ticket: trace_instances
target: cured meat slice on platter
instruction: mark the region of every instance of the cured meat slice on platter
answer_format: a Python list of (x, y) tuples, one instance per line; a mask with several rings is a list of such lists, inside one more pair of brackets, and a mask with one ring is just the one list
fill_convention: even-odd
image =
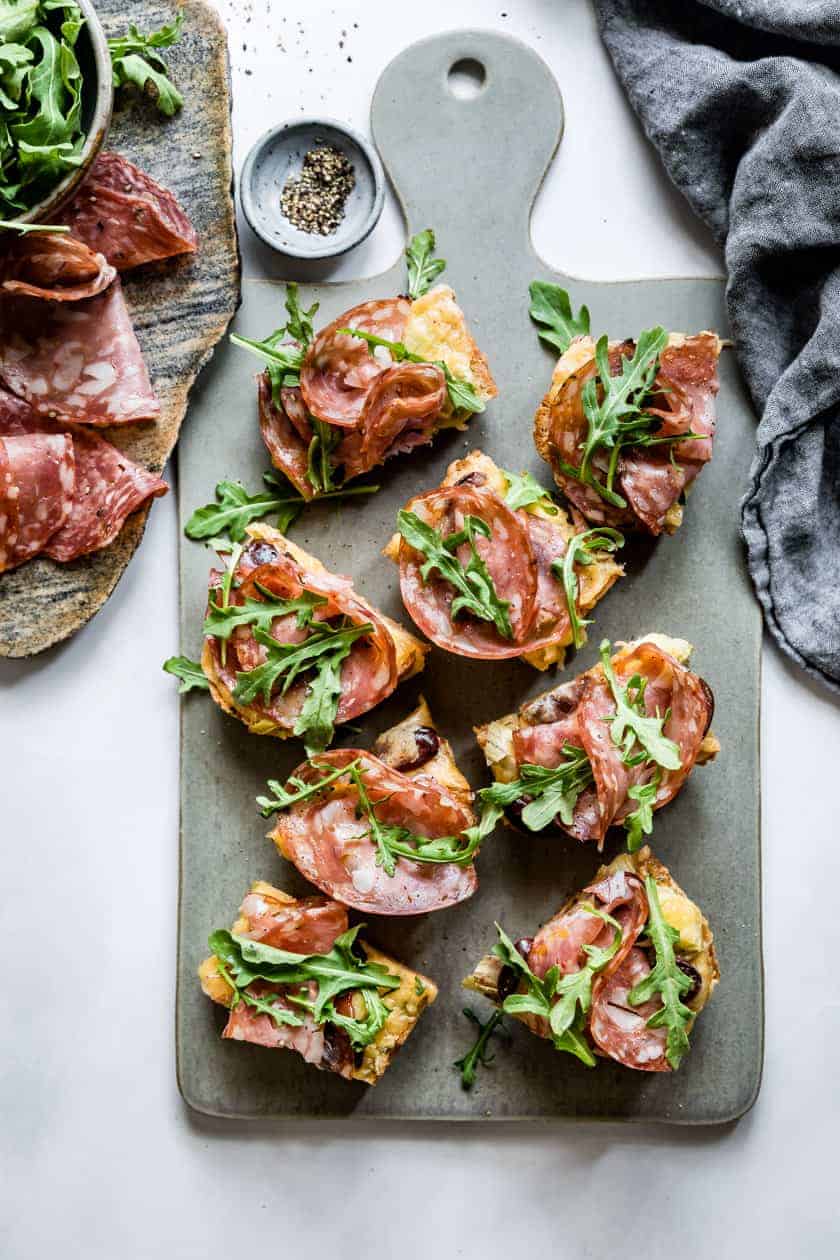
[(7, 297), (0, 301), (0, 379), (8, 390), (29, 402), (40, 415), (99, 426), (113, 426), (156, 418), (160, 412), (117, 276), (103, 293), (75, 302), (46, 302), (36, 297)]
[(309, 748), (323, 748), (331, 741), (335, 725), (347, 722), (380, 704), (402, 681), (423, 669), (427, 647), (356, 594), (350, 579), (329, 573), (320, 562), (268, 526), (254, 525), (248, 528), (249, 540), (226, 574), (215, 570), (211, 575), (202, 664), (214, 701), (257, 733), (285, 738), (301, 734)]
[(523, 705), (519, 711), (476, 729), (476, 736), (498, 785), (508, 785), (509, 819), (529, 830), (558, 829), (581, 841), (593, 841), (602, 849), (609, 827), (625, 826), (631, 847), (637, 847), (653, 827), (653, 814), (675, 798), (696, 764), (705, 764), (715, 757), (720, 747), (710, 728), (715, 705), (709, 684), (687, 667), (692, 649), (685, 641), (650, 634), (610, 655), (609, 643), (602, 644), (601, 663), (574, 679)]
[[(232, 1042), (246, 1042), (266, 1048), (294, 1050), (314, 1067), (375, 1086), (413, 1030), (423, 1012), (437, 997), (435, 982), (383, 954), (357, 936), (359, 929), (349, 930), (345, 907), (325, 897), (295, 898), (266, 882), (256, 881), (244, 899), (231, 932), (217, 931), (210, 936), (211, 955), (201, 964), (198, 974), (204, 994), (230, 1012), (221, 1037)], [(332, 997), (321, 992), (320, 977), (329, 975)]]
[(113, 266), (122, 272), (142, 264), (194, 252), (198, 246), (197, 234), (185, 212), (172, 193), (119, 154), (105, 152), (100, 154), (81, 188), (59, 214), (55, 222), (69, 226), (74, 236), (95, 251), (104, 255)]
[(116, 270), (101, 253), (96, 253), (85, 244), (71, 235), (55, 233), (33, 233), (22, 236), (10, 236), (0, 257), (0, 274), (3, 292), (62, 302), (75, 302), (95, 296), (108, 288), (116, 275)]
[(458, 769), (448, 742), (437, 733), (426, 702), (380, 739), (372, 753), (355, 747), (329, 751), (312, 758), (294, 771), (284, 789), (274, 783), (275, 799), (265, 798), (264, 810), (278, 813), (271, 837), (281, 854), (292, 862), (305, 877), (334, 899), (361, 912), (398, 916), (420, 914), (452, 906), (471, 896), (478, 886), (473, 860), (477, 847), (465, 833), (475, 825), (469, 785)]
[[(534, 433), (537, 451), (550, 466), (556, 482), (568, 500), (590, 523), (656, 535), (674, 532), (682, 521), (685, 494), (711, 456), (716, 422), (715, 398), (719, 390), (717, 363), (723, 342), (711, 331), (689, 336), (657, 329), (661, 351), (651, 355), (642, 384), (621, 393), (607, 418), (599, 412), (596, 426), (610, 434), (609, 441), (593, 441), (592, 414), (604, 407), (606, 362), (610, 378), (638, 379), (631, 366), (636, 363), (643, 339), (605, 344), (601, 361), (595, 340), (587, 334), (573, 339), (556, 364), (550, 388), (536, 413)], [(637, 436), (621, 433), (615, 417), (637, 424)]]
[(67, 520), (72, 508), (75, 477), (75, 463), (72, 439), (65, 435), (34, 434), (0, 437), (0, 572), (13, 568), (42, 551)]
[(573, 1055), (591, 1068), (599, 1058), (609, 1058), (627, 1068), (649, 1072), (677, 1071), (690, 1048), (689, 1038), (699, 1015), (721, 978), (709, 924), (696, 904), (690, 900), (663, 865), (645, 847), (635, 854), (623, 854), (599, 869), (590, 884), (574, 896), (532, 937), (521, 937), (515, 943), (500, 930), (500, 941), (464, 981), (465, 987), (482, 994), (537, 1035), (550, 1040), (558, 1051)]
[[(600, 549), (581, 551), (595, 537), (535, 483), (525, 506), (517, 506), (516, 484), (523, 479), (500, 468), (487, 456), (477, 451), (449, 466), (440, 488), (415, 496), (398, 516), (398, 530), (383, 553), (399, 565), (401, 594), (407, 610), (418, 628), (439, 647), (458, 655), (488, 660), (520, 657), (541, 670), (564, 661), (566, 647), (585, 642), (586, 615), (624, 572), (612, 555), (623, 540), (620, 535), (600, 537)], [(563, 564), (571, 547), (568, 574)]]
[(67, 562), (109, 545), (118, 535), (128, 517), (152, 497), (159, 497), (169, 490), (162, 479), (131, 460), (99, 433), (83, 427), (55, 421), (39, 415), (25, 402), (0, 390), (0, 437), (27, 435), (65, 439), (70, 445), (75, 473), (72, 483), (68, 510), (62, 522), (39, 550), (57, 561)]

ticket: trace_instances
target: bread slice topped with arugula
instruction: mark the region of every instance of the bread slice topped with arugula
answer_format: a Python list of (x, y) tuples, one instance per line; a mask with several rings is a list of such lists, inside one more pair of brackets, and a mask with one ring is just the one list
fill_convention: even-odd
[(709, 685), (687, 666), (693, 649), (687, 641), (650, 633), (633, 642), (612, 648), (608, 640), (601, 643), (599, 663), (573, 679), (524, 704), (518, 711), (476, 729), (476, 735), (496, 783), (478, 794), (483, 807), (496, 806), (516, 828), (537, 832), (559, 830), (580, 841), (596, 843), (601, 850), (610, 827), (624, 827), (629, 850), (637, 850), (653, 828), (653, 814), (676, 797), (695, 766), (711, 762), (721, 747), (710, 729), (715, 702)]
[(640, 332), (635, 340), (612, 341), (604, 334), (595, 339), (590, 333), (590, 314), (585, 306), (574, 316), (568, 293), (554, 284), (537, 281), (530, 286), (531, 312), (542, 339), (560, 354), (549, 389), (535, 416), (534, 438), (539, 455), (549, 464), (559, 489), (591, 524), (651, 534), (672, 533), (681, 525), (685, 494), (712, 455), (718, 389), (717, 362), (723, 343), (715, 333), (706, 331), (691, 335), (656, 327)]
[(350, 578), (332, 574), (316, 559), (275, 529), (260, 523), (247, 528), (245, 543), (235, 545), (224, 570), (211, 571), (201, 667), (214, 701), (257, 734), (302, 738), (308, 751), (322, 751), (332, 742), (336, 726), (368, 712), (424, 666), (428, 647), (357, 594)]
[(613, 529), (588, 529), (576, 511), (568, 514), (532, 476), (500, 469), (488, 455), (475, 451), (450, 465), (439, 488), (414, 496), (398, 514), (397, 531), (383, 552), (399, 566), (402, 599), (417, 628), (441, 648), (458, 655), (488, 660), (520, 658), (541, 670), (563, 663), (568, 646), (580, 647), (586, 640), (587, 615), (624, 572), (614, 556), (625, 540)]
[(591, 1068), (603, 1057), (634, 1070), (649, 1072), (677, 1071), (690, 1050), (690, 1037), (697, 1017), (708, 1002), (720, 978), (711, 929), (701, 911), (646, 846), (634, 854), (625, 853), (597, 871), (593, 879), (532, 936), (514, 940), (497, 924), (498, 941), (464, 981), (465, 987), (484, 996), (539, 1037), (549, 1039), (558, 1052), (572, 1055)]
[(315, 1067), (375, 1086), (414, 1029), (423, 1011), (438, 995), (432, 980), (397, 962), (359, 938), (363, 925), (349, 928), (346, 908), (325, 897), (295, 898), (266, 882), (256, 881), (246, 895), (231, 930), (215, 930), (208, 939), (212, 955), (203, 961), (198, 972), (204, 994), (230, 1011), (221, 1037), (273, 1049), (292, 1049)]
[(293, 863), (305, 878), (333, 899), (364, 913), (394, 916), (415, 915), (451, 907), (470, 897), (479, 885), (474, 862), (482, 842), (495, 828), (497, 813), (477, 825), (472, 808), (473, 792), (458, 768), (449, 742), (438, 732), (424, 699), (399, 725), (380, 735), (370, 751), (355, 747), (333, 750), (312, 757), (291, 774), (286, 782), (269, 781), (269, 794), (257, 799), (264, 815), (275, 820), (270, 836), (281, 855)]
[(498, 393), (485, 357), (475, 343), (451, 286), (434, 283), (445, 268), (445, 261), (435, 257), (435, 234), (428, 228), (412, 237), (406, 252), (408, 271), (405, 295), (362, 302), (317, 331), (314, 323), (319, 304), (301, 310), (295, 284), (286, 285), (286, 322), (262, 342), (233, 334), (231, 342), (256, 354), (266, 366), (257, 381), (260, 430), (272, 462), (306, 499), (327, 495), (390, 458), (428, 444), (442, 428), (461, 428)]

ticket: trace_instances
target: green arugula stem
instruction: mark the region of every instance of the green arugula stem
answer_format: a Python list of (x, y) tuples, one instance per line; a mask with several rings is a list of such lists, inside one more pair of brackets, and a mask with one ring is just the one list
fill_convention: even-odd
[(485, 409), (485, 405), (478, 395), (471, 383), (454, 376), (445, 362), (426, 359), (409, 351), (404, 342), (395, 342), (352, 328), (340, 328), (340, 333), (365, 341), (371, 351), (377, 347), (387, 348), (395, 362), (409, 361), (438, 367), (444, 374), (450, 400), (454, 409), (475, 413), (482, 413)]
[(478, 1066), (490, 1066), (495, 1056), (487, 1053), (488, 1042), (496, 1032), (509, 1042), (510, 1036), (503, 1024), (504, 1017), (501, 1010), (495, 1009), (484, 1023), (470, 1008), (463, 1008), (463, 1014), (479, 1029), (475, 1042), (463, 1057), (454, 1062), (452, 1066), (461, 1071), (462, 1088), (469, 1091), (475, 1083)]
[(614, 553), (625, 544), (625, 538), (619, 531), (605, 527), (591, 529), (574, 535), (568, 542), (564, 556), (551, 564), (551, 571), (562, 581), (568, 609), (574, 648), (579, 649), (587, 639), (584, 630), (592, 621), (581, 617), (578, 612), (579, 582), (574, 566), (588, 567), (597, 560), (596, 552), (603, 551)]

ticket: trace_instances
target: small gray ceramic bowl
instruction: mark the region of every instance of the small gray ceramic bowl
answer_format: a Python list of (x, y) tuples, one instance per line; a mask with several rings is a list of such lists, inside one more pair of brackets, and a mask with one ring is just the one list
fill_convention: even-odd
[[(290, 121), (271, 129), (254, 145), (246, 159), (241, 176), (240, 197), (242, 208), (250, 227), (268, 246), (287, 256), (307, 260), (316, 260), (340, 255), (364, 240), (377, 224), (383, 208), (385, 183), (381, 163), (372, 145), (356, 132), (334, 120), (312, 118)], [(306, 152), (319, 142), (328, 144), (343, 153), (352, 162), (355, 173), (355, 187), (347, 199), (344, 216), (336, 230), (328, 235), (307, 233), (295, 227), (281, 212), (281, 193), (288, 176), (299, 174)]]
[(85, 136), (80, 165), (71, 170), (33, 208), (17, 217), (26, 222), (50, 222), (50, 217), (69, 199), (86, 177), (105, 140), (111, 120), (113, 104), (113, 80), (111, 59), (104, 32), (91, 0), (76, 0), (86, 21), (80, 32), (75, 50), (82, 73), (82, 100), (81, 123)]

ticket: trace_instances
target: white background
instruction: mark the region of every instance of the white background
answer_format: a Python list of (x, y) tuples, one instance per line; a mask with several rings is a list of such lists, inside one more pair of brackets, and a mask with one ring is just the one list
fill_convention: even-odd
[[(155, 504), (142, 548), (107, 607), (73, 641), (33, 662), (0, 662), (0, 825), (5, 865), (0, 883), (7, 960), (0, 970), (4, 1037), (0, 1254), (15, 1260), (61, 1255), (101, 1260), (299, 1254), (468, 1257), (551, 1256), (818, 1257), (837, 1255), (838, 999), (840, 840), (836, 806), (840, 743), (838, 705), (768, 648), (764, 660), (763, 753), (767, 1046), (763, 1089), (751, 1115), (720, 1132), (598, 1125), (452, 1127), (232, 1124), (193, 1117), (176, 1094), (173, 1043), (178, 807), (178, 710), (174, 682), (160, 672), (160, 662), (177, 648), (175, 495)], [(586, 0), (427, 0), (421, 3), (218, 0), (231, 30), (237, 163), (266, 126), (298, 113), (328, 112), (366, 130), (369, 98), (379, 71), (407, 42), (455, 26), (480, 25), (510, 32), (534, 46), (553, 68), (565, 97), (568, 131), (533, 218), (534, 243), (548, 262), (593, 279), (721, 272), (718, 251), (666, 182), (616, 84)], [(393, 262), (403, 244), (399, 215), (390, 203), (375, 236), (333, 274), (373, 274)], [(282, 268), (259, 253), (245, 227), (242, 234), (246, 273)]]

